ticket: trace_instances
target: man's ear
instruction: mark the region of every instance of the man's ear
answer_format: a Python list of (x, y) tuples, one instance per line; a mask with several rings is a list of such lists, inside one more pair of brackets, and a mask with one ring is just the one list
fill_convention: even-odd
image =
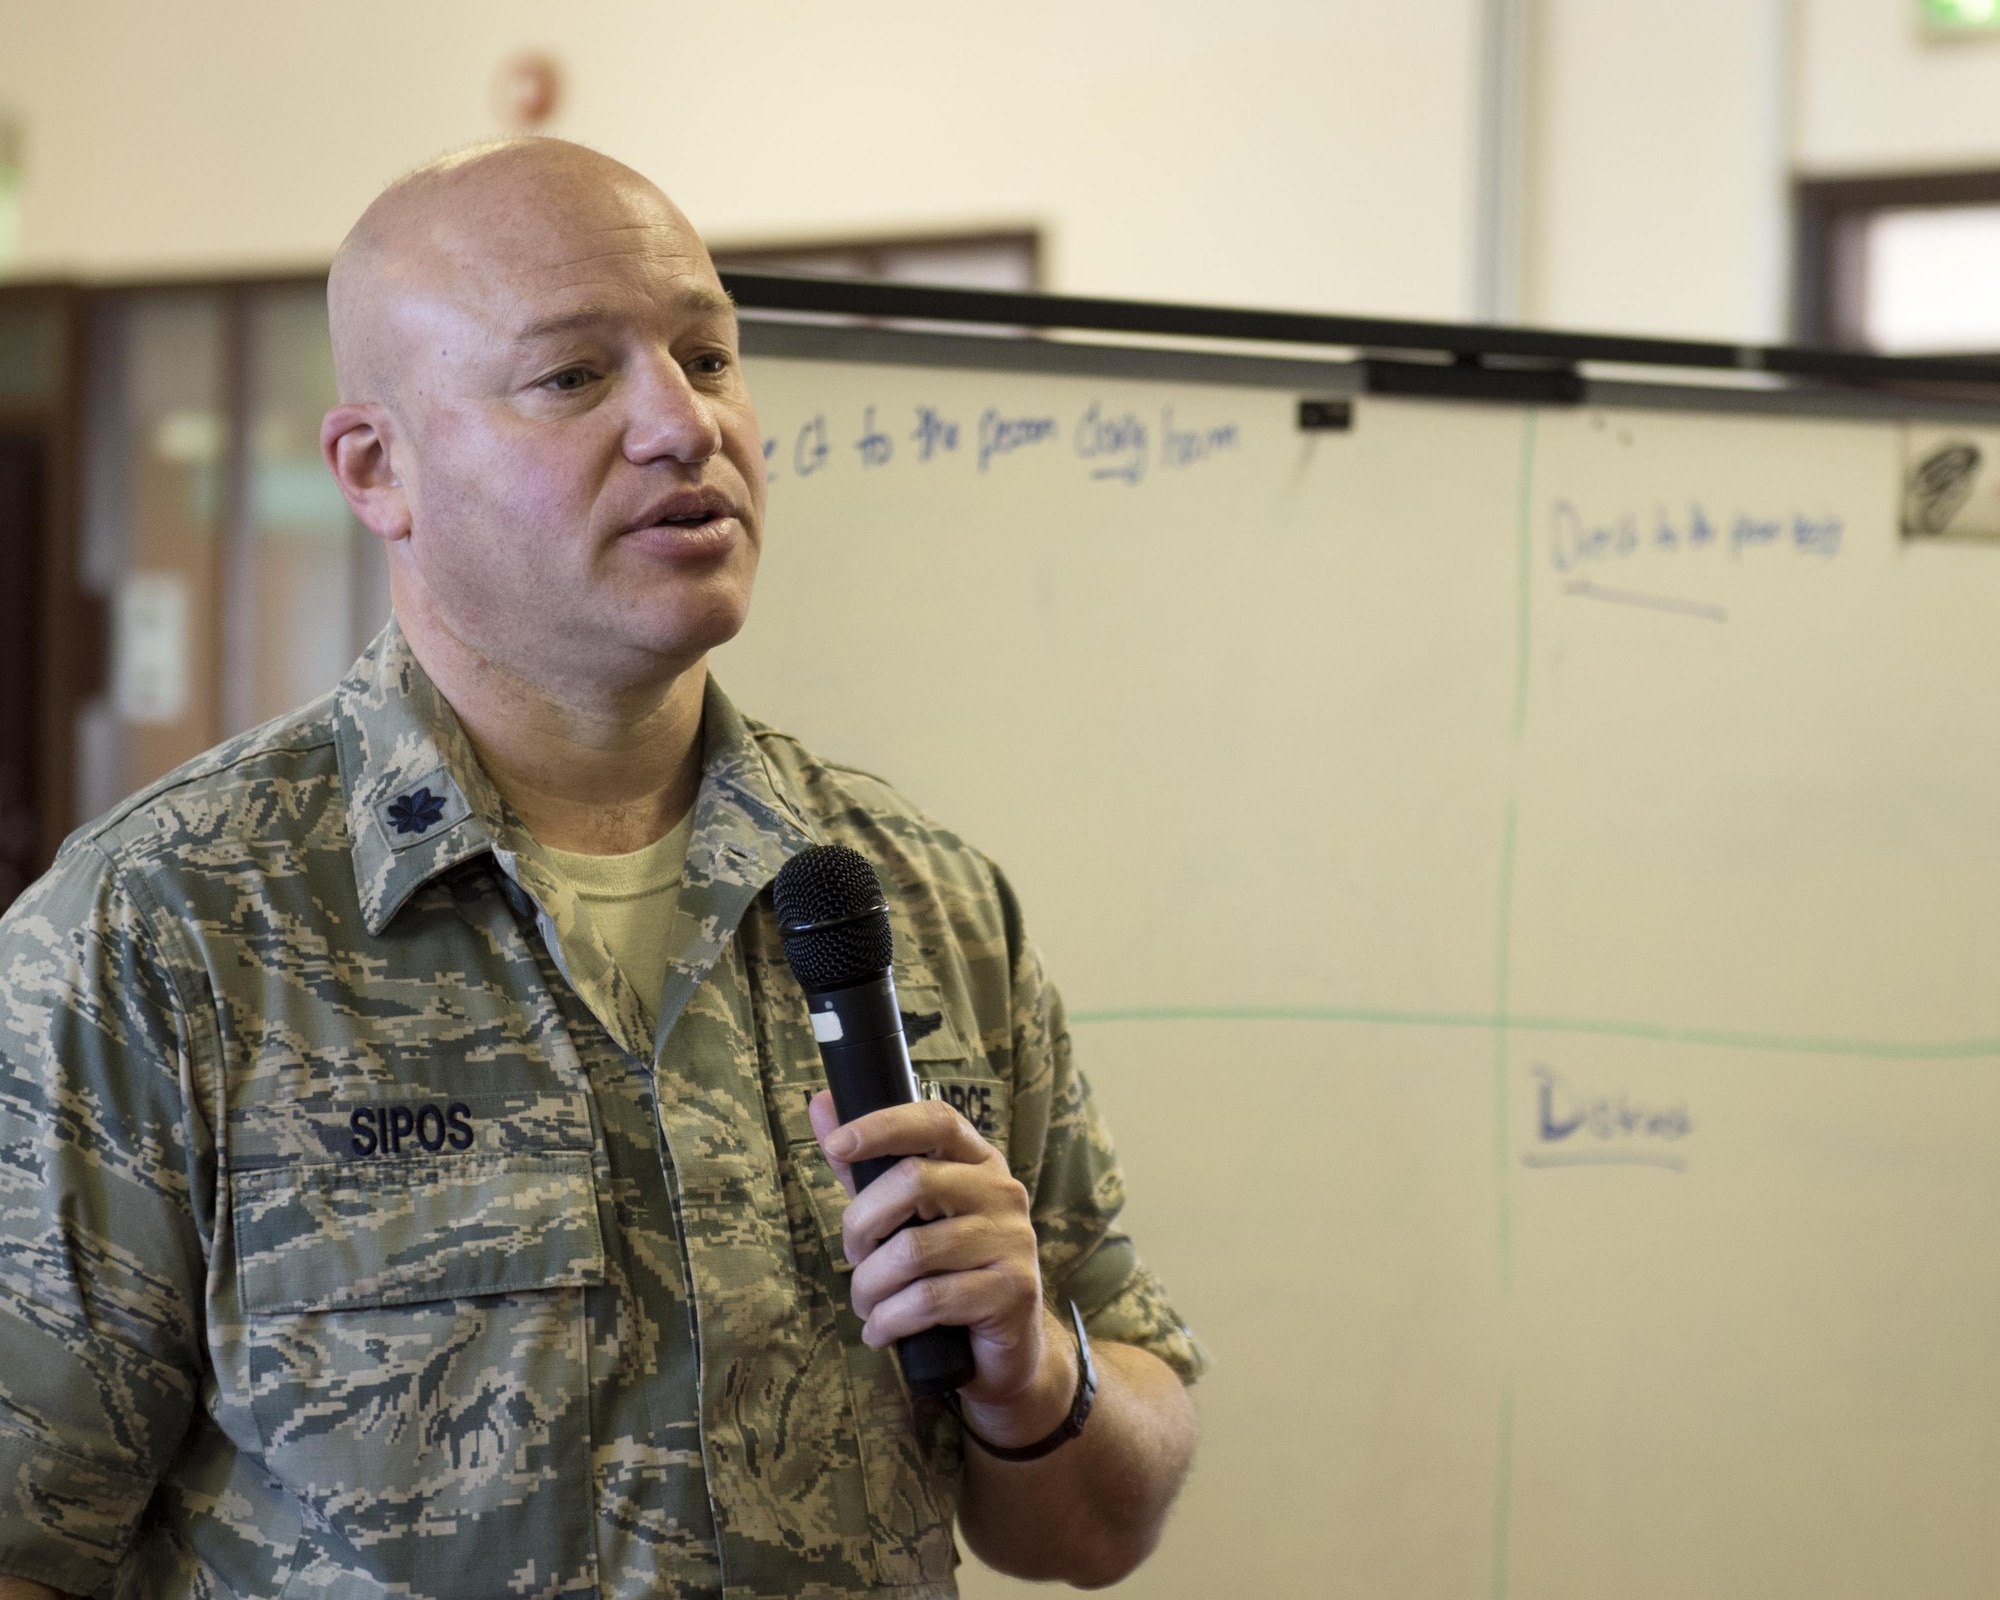
[(320, 439), (323, 456), (340, 490), (358, 519), (387, 544), (409, 537), (411, 518), (406, 492), (392, 456), (393, 421), (386, 407), (376, 404), (342, 404), (329, 411), (323, 420)]

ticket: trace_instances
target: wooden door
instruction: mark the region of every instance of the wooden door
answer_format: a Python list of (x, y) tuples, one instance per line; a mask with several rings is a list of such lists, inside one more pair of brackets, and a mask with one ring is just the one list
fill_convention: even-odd
[(12, 902), (39, 869), (43, 841), (40, 802), (45, 786), (41, 768), (44, 667), (42, 535), (46, 519), (47, 449), (41, 436), (27, 432), (0, 432), (0, 910)]

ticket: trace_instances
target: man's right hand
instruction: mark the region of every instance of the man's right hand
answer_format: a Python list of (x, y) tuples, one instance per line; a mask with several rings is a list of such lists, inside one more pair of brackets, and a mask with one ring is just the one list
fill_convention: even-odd
[(72, 1600), (72, 1598), (44, 1585), (28, 1580), (0, 1574), (0, 1600)]

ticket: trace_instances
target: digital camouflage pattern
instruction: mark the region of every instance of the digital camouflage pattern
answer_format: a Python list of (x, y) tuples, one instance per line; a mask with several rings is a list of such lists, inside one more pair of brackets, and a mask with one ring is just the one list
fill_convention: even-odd
[(1143, 1344), (1192, 1379), (1200, 1353), (1117, 1227), (1120, 1175), (1008, 887), (987, 861), (871, 777), (818, 761), (786, 737), (745, 722), (711, 684), (676, 963), (655, 1011), (632, 992), (577, 901), (481, 774), (464, 734), (392, 624), (333, 695), (196, 761), (80, 834), (0, 925), (0, 1569), (83, 1594), (351, 1597), (952, 1595), (961, 1436), (942, 1408), (908, 1400), (890, 1354), (864, 1347), (841, 1280), (841, 1193), (805, 1115), (822, 1069), (765, 891), (786, 858), (813, 841), (847, 842), (877, 863), (892, 902), (900, 989), (919, 1073), (1000, 1143), (1032, 1197), (1050, 1297), (1079, 1301), (1095, 1337)]

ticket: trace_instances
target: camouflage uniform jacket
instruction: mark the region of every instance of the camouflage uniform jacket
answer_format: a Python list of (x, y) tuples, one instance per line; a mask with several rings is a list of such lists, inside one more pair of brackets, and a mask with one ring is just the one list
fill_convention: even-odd
[(877, 863), (891, 898), (900, 990), (919, 1071), (987, 1129), (1031, 1194), (1050, 1295), (1079, 1301), (1098, 1336), (1146, 1345), (1191, 1377), (1200, 1356), (1116, 1224), (1121, 1179), (1009, 890), (988, 862), (871, 777), (818, 761), (790, 739), (744, 721), (711, 683), (704, 715), (704, 765), (681, 905), (685, 955), (669, 974), (657, 1026), (588, 928), (565, 959), (558, 933), (584, 914), (484, 777), (461, 728), (392, 624), (332, 695), (197, 760), (78, 835), (0, 925), (0, 1569), (79, 1593), (350, 1597), (951, 1595), (961, 1440), (947, 1414), (908, 1400), (890, 1355), (863, 1346), (840, 1273), (841, 1191), (811, 1136), (805, 1104), (822, 1076), (805, 1009), (778, 940), (767, 887), (788, 856), (818, 839), (849, 842)]

